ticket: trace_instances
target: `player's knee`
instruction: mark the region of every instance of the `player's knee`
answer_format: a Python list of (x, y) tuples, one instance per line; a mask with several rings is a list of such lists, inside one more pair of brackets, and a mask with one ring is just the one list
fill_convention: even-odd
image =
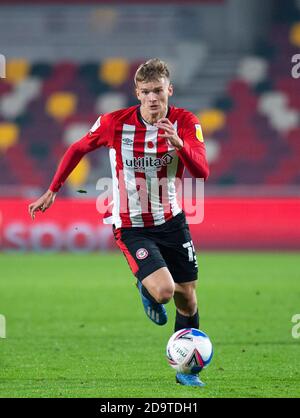
[(180, 308), (181, 313), (184, 315), (188, 316), (192, 316), (197, 310), (197, 299), (196, 292), (194, 288), (190, 287), (180, 291), (181, 292), (176, 292), (177, 298), (177, 303)]
[(171, 286), (166, 286), (162, 287), (159, 289), (158, 290), (156, 299), (158, 303), (165, 304), (167, 303), (173, 298), (174, 294), (174, 286), (169, 285)]
[(193, 312), (197, 306), (197, 298), (195, 292), (191, 292), (186, 295), (185, 300), (186, 308), (191, 312)]
[(189, 301), (186, 305), (181, 307), (181, 313), (186, 316), (193, 316), (197, 311), (197, 303), (196, 303), (193, 301)]

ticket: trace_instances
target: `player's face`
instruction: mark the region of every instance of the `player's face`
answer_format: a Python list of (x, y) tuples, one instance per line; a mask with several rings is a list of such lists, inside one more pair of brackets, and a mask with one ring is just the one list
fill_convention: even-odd
[(138, 82), (136, 88), (136, 93), (137, 97), (141, 103), (141, 109), (143, 113), (148, 115), (152, 119), (156, 117), (164, 117), (168, 106), (168, 101), (169, 97), (173, 95), (173, 87), (167, 78), (163, 77), (159, 81), (143, 82)]

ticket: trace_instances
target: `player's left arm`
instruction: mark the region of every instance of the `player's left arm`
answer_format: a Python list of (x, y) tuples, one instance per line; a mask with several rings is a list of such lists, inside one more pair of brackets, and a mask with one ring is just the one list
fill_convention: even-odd
[(193, 177), (207, 179), (209, 174), (209, 169), (206, 157), (206, 151), (201, 127), (199, 121), (196, 116), (191, 113), (188, 113), (184, 120), (183, 126), (181, 130), (181, 137), (179, 137), (177, 132), (170, 120), (166, 118), (160, 119), (156, 125), (159, 129), (163, 129), (166, 133), (159, 136), (165, 137), (174, 147), (183, 163), (192, 175)]

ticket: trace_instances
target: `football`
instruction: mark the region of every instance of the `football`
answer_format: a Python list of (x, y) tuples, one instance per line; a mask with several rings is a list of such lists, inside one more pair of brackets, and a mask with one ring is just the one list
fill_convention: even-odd
[(213, 353), (213, 348), (210, 339), (203, 331), (192, 328), (186, 328), (178, 331), (172, 335), (168, 342), (166, 352), (168, 361), (171, 367), (173, 367), (178, 373), (198, 373), (209, 365), (212, 359)]

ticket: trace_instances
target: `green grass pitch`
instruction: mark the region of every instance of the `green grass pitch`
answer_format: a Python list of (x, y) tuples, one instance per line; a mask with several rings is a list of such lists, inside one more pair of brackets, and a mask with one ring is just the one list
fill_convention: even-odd
[(89, 255), (51, 254), (44, 255), (16, 254), (0, 254), (0, 314), (5, 315), (7, 323), (7, 339), (0, 339), (0, 397), (148, 397), (152, 398), (253, 397), (300, 397), (300, 339), (292, 339), (292, 316), (300, 312), (300, 284), (299, 253), (201, 253), (198, 257), (200, 271), (198, 294), (201, 317), (201, 328), (210, 335), (214, 348), (213, 363), (201, 374), (206, 388), (188, 388), (176, 385), (174, 372), (167, 363), (165, 356), (166, 343), (173, 332), (174, 318), (174, 303), (168, 304), (169, 323), (159, 328), (146, 318), (133, 277), (122, 254), (102, 254)]

